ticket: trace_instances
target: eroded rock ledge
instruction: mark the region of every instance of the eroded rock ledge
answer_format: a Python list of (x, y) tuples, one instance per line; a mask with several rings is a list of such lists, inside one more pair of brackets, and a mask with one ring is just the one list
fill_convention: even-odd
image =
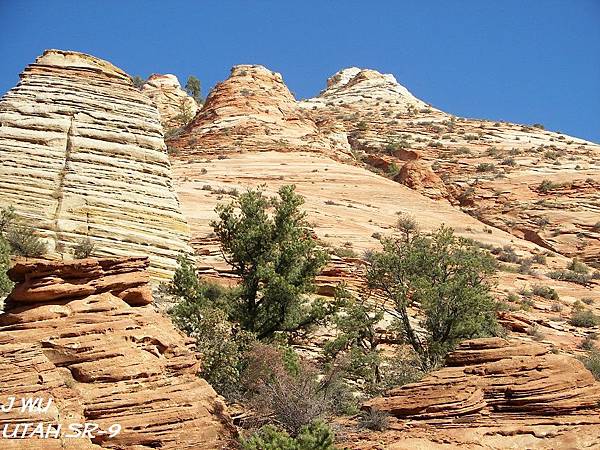
[(549, 353), (546, 345), (534, 343), (514, 343), (498, 338), (489, 338), (463, 342), (459, 348), (448, 356), (446, 367), (433, 373), (420, 382), (393, 389), (382, 397), (371, 400), (365, 407), (387, 411), (396, 417), (425, 419), (438, 418), (451, 418), (474, 413), (501, 414), (505, 412), (535, 414), (547, 414), (568, 413), (580, 410), (597, 410), (600, 402), (600, 385), (580, 361), (572, 357)]
[[(53, 398), (53, 404), (47, 413), (27, 414), (15, 409), (2, 415), (1, 423), (36, 422), (66, 426), (72, 423), (95, 422), (104, 430), (117, 422), (124, 430), (116, 437), (99, 436), (94, 439), (48, 439), (43, 441), (44, 449), (94, 449), (107, 448), (130, 449), (211, 449), (230, 448), (233, 429), (224, 404), (207, 382), (197, 376), (199, 362), (187, 339), (173, 327), (169, 319), (156, 312), (151, 305), (132, 306), (152, 300), (147, 295), (147, 258), (119, 258), (78, 260), (62, 263), (39, 260), (28, 260), (17, 263), (8, 274), (17, 284), (11, 295), (7, 310), (0, 317), (0, 403), (6, 404), (9, 396)], [(39, 439), (0, 439), (2, 449), (41, 448)]]

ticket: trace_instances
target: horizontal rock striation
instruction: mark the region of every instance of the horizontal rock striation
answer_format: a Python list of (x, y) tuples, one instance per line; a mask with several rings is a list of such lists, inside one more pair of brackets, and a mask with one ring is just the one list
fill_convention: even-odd
[(171, 74), (153, 74), (146, 81), (142, 87), (142, 93), (149, 97), (154, 103), (158, 109), (163, 126), (165, 129), (178, 127), (182, 125), (182, 115), (189, 115), (190, 119), (194, 117), (198, 109), (196, 101), (183, 90), (176, 76)]
[(420, 382), (396, 388), (366, 403), (365, 408), (386, 411), (399, 418), (432, 419), (445, 419), (451, 422), (457, 416), (477, 414), (494, 415), (501, 422), (505, 413), (518, 413), (536, 415), (567, 414), (586, 409), (594, 414), (600, 413), (600, 383), (596, 382), (592, 374), (575, 358), (549, 353), (544, 345), (535, 343), (515, 344), (499, 338), (490, 338), (464, 342), (457, 350), (448, 356), (447, 367), (434, 372)]
[(97, 256), (146, 255), (150, 256), (150, 272), (153, 277), (163, 278), (171, 274), (176, 264), (176, 256), (179, 251), (187, 251), (188, 228), (172, 186), (171, 171), (158, 113), (151, 100), (134, 88), (128, 75), (108, 62), (80, 53), (49, 49), (22, 73), (20, 83), (0, 100), (0, 206), (14, 205), (18, 213), (29, 219), (50, 245), (50, 255), (68, 255), (77, 241), (83, 237), (90, 237), (96, 246)]
[[(93, 449), (108, 448), (131, 449), (210, 449), (231, 448), (233, 429), (224, 404), (211, 387), (202, 379), (197, 377), (199, 361), (189, 347), (190, 342), (174, 329), (169, 319), (159, 314), (150, 306), (131, 306), (125, 291), (147, 287), (138, 281), (146, 261), (138, 258), (69, 261), (61, 265), (53, 262), (36, 261), (17, 264), (10, 272), (11, 278), (17, 282), (9, 308), (0, 318), (0, 403), (7, 404), (10, 396), (53, 398), (51, 408), (45, 413), (24, 413), (16, 408), (2, 415), (1, 422), (13, 426), (19, 422), (41, 422), (65, 428), (72, 423), (97, 423), (103, 432), (114, 424), (121, 424), (122, 430), (115, 438), (95, 432), (95, 439), (44, 439), (43, 449)], [(4, 449), (41, 448), (39, 439), (0, 439), (0, 447)], [(47, 291), (47, 298), (28, 287), (41, 281), (54, 278), (60, 280), (57, 291)], [(80, 286), (96, 288), (90, 295), (82, 293)], [(34, 303), (31, 298), (19, 293), (35, 293), (38, 301)]]

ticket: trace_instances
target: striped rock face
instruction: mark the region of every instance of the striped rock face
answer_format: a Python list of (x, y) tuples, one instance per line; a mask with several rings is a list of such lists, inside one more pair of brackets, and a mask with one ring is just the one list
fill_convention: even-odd
[(175, 270), (177, 252), (188, 250), (188, 227), (172, 187), (171, 170), (157, 109), (147, 97), (133, 87), (128, 75), (108, 62), (81, 53), (56, 50), (48, 50), (21, 73), (21, 82), (0, 100), (0, 206), (13, 205), (18, 213), (30, 222), (48, 243), (51, 256), (68, 258), (78, 240), (88, 237), (95, 243), (97, 256), (147, 255), (150, 259), (150, 274), (155, 280), (167, 277)]

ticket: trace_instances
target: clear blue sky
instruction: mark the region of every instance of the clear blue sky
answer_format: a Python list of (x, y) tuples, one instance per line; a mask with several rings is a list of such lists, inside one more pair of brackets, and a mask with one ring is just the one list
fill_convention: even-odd
[(347, 65), (371, 68), (390, 73), (417, 96), (439, 108), (460, 116), (507, 120), (519, 123), (541, 123), (549, 128), (600, 142), (600, 0), (518, 0), (310, 1), (230, 1), (38, 0), (0, 0), (0, 93), (16, 84), (19, 72), (46, 48), (78, 50), (107, 59), (131, 74), (174, 73), (182, 80), (192, 73), (202, 81), (203, 92), (227, 76), (232, 65), (244, 63), (258, 63), (282, 73), (285, 81), (298, 98), (314, 96), (324, 87), (326, 78)]

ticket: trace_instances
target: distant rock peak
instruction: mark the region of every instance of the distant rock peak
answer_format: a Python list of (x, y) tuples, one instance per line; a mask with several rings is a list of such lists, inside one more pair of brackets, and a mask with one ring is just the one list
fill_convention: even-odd
[(302, 107), (314, 109), (314, 107), (332, 106), (333, 104), (372, 103), (386, 102), (398, 105), (402, 108), (412, 107), (417, 108), (422, 108), (428, 105), (417, 98), (406, 88), (397, 82), (396, 78), (391, 74), (384, 74), (372, 69), (363, 69), (355, 67), (351, 67), (339, 71), (327, 80), (327, 88), (316, 97), (305, 100), (300, 103)]

